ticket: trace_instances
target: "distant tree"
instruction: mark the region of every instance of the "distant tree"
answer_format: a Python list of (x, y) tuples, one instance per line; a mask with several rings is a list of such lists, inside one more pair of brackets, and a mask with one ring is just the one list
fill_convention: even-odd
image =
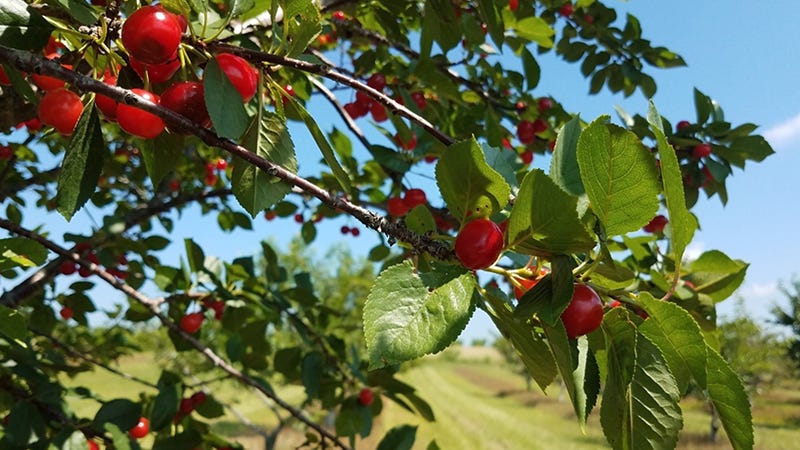
[(788, 301), (788, 305), (786, 309), (779, 306), (775, 306), (772, 311), (775, 318), (775, 323), (789, 328), (793, 335), (789, 338), (786, 351), (789, 358), (793, 361), (797, 368), (800, 368), (800, 279), (794, 279), (791, 283), (791, 288), (781, 285), (780, 290), (784, 294)]
[(787, 349), (787, 340), (776, 334), (765, 329), (745, 310), (742, 299), (738, 299), (737, 307), (734, 316), (721, 322), (718, 327), (721, 354), (751, 390), (756, 390), (763, 385), (776, 382), (788, 375), (791, 369), (785, 357)]

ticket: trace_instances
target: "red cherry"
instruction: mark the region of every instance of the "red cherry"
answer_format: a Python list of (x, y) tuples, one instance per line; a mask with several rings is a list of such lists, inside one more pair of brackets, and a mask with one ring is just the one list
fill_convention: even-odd
[(332, 19), (335, 20), (340, 21), (344, 21), (346, 18), (346, 16), (344, 12), (340, 10), (336, 10), (332, 15)]
[(387, 211), (391, 216), (398, 217), (403, 217), (408, 213), (409, 209), (408, 205), (402, 198), (398, 197), (392, 197), (387, 200)]
[(135, 439), (140, 439), (144, 437), (149, 433), (150, 429), (150, 424), (149, 420), (145, 417), (141, 417), (136, 425), (129, 430), (129, 435)]
[(351, 235), (355, 237), (359, 236), (360, 232), (359, 229), (352, 227), (350, 230)]
[(547, 130), (548, 126), (549, 126), (547, 121), (541, 118), (537, 118), (533, 123), (533, 128), (535, 133), (537, 134)]
[(350, 233), (350, 228), (347, 226), (342, 226), (340, 229), (341, 234), (345, 235)]
[(6, 73), (2, 66), (0, 66), (0, 85), (7, 85), (7, 86), (11, 85), (11, 83), (10, 79)]
[(267, 221), (271, 221), (275, 219), (277, 217), (277, 213), (275, 211), (271, 210), (264, 212), (264, 216)]
[(559, 10), (559, 14), (565, 17), (570, 17), (574, 12), (574, 7), (571, 3), (567, 3), (563, 5), (562, 5)]
[(509, 0), (509, 8), (512, 12), (517, 10), (519, 5), (519, 4), (518, 0)]
[(227, 53), (221, 53), (216, 56), (219, 66), (240, 94), (245, 103), (251, 100), (256, 93), (258, 80), (258, 73), (252, 65), (244, 59), (238, 56)]
[(190, 399), (194, 407), (196, 407), (201, 404), (205, 402), (207, 398), (207, 394), (203, 391), (198, 391), (192, 395)]
[[(37, 74), (31, 74), (31, 78), (34, 83), (41, 89), (45, 91), (49, 91), (65, 87), (66, 83), (65, 81), (58, 78), (53, 77), (45, 75)], [(57, 53), (53, 53), (46, 56), (49, 59), (54, 59), (60, 57)], [(63, 65), (61, 66), (68, 69), (72, 69), (71, 65)]]
[(501, 141), (502, 148), (511, 149), (513, 148), (511, 144), (509, 139), (505, 137), (503, 137)]
[(130, 55), (143, 63), (150, 64), (161, 64), (169, 60), (176, 51), (180, 43), (182, 33), (181, 26), (173, 14), (169, 13), (162, 8), (153, 6), (144, 6), (137, 10), (127, 18), (122, 29), (122, 41), (125, 48)]
[[(162, 119), (155, 115), (127, 104), (120, 104), (117, 109), (117, 116), (118, 122), (121, 128), (130, 134), (148, 139), (154, 138), (160, 134), (164, 130), (165, 125)], [(145, 90), (136, 88), (130, 91), (155, 104), (160, 104), (160, 99), (157, 95)]]
[(702, 143), (693, 147), (692, 152), (694, 158), (699, 159), (710, 156), (712, 152), (712, 148), (710, 144), (706, 143)]
[(72, 318), (74, 313), (73, 314), (73, 310), (69, 307), (65, 306), (59, 311), (60, 316), (65, 320), (68, 320)]
[(421, 92), (415, 92), (410, 94), (412, 99), (420, 110), (422, 110), (426, 108), (427, 102), (425, 95)]
[(53, 127), (66, 137), (71, 135), (83, 110), (83, 105), (78, 95), (68, 90), (63, 88), (47, 92), (41, 100), (38, 109), (39, 118), (42, 123)]
[(418, 142), (416, 134), (412, 133), (408, 141), (404, 141), (399, 134), (395, 134), (395, 141), (402, 149), (410, 151), (416, 148)]
[(426, 204), (427, 200), (425, 192), (420, 189), (414, 188), (407, 191), (404, 196), (404, 201), (410, 210), (417, 206)]
[(647, 224), (643, 228), (644, 231), (650, 233), (662, 233), (665, 227), (668, 222), (668, 220), (665, 216), (661, 215), (657, 215)]
[(304, 218), (302, 214), (298, 213), (299, 214), (295, 214), (294, 218), (295, 222), (300, 223), (304, 223)]
[(522, 101), (518, 101), (515, 105), (515, 109), (518, 111), (523, 111), (527, 108), (527, 104), (526, 103)]
[(183, 15), (177, 14), (167, 11), (163, 7), (162, 5), (156, 5), (156, 7), (160, 8), (165, 11), (169, 14), (176, 20), (180, 27), (182, 33), (185, 33), (188, 28), (188, 24), (185, 17)]
[(371, 389), (367, 388), (363, 388), (359, 393), (358, 399), (359, 403), (363, 406), (370, 406), (374, 399), (374, 395)]
[(612, 300), (606, 305), (610, 308), (615, 308), (621, 306), (621, 302), (617, 300)]
[(534, 155), (532, 150), (524, 150), (520, 155), (520, 157), (522, 161), (525, 165), (529, 165), (533, 162)]
[(200, 329), (205, 318), (204, 314), (199, 312), (190, 313), (183, 316), (180, 321), (180, 325), (182, 329), (186, 332), (190, 334), (194, 334)]
[(63, 261), (60, 266), (60, 273), (64, 275), (69, 275), (74, 274), (77, 270), (77, 266), (74, 261), (68, 260), (67, 261)]
[(377, 122), (382, 122), (388, 119), (387, 109), (381, 104), (374, 101), (370, 107), (370, 111), (374, 120)]
[(594, 17), (593, 16), (589, 14), (585, 14), (583, 18), (586, 23), (591, 25), (594, 21)]
[(215, 162), (215, 165), (216, 169), (221, 171), (225, 170), (228, 166), (228, 164), (226, 160), (222, 158), (218, 158)]
[(8, 160), (12, 158), (14, 153), (11, 147), (7, 145), (5, 146), (0, 146), (0, 160)]
[(687, 127), (691, 125), (691, 124), (689, 121), (685, 120), (680, 120), (676, 125), (676, 131), (681, 131), (682, 129)]
[(184, 116), (194, 123), (203, 127), (210, 127), (210, 118), (205, 104), (203, 83), (193, 81), (186, 81), (173, 84), (163, 92), (160, 98), (160, 104), (168, 109)]
[(369, 95), (362, 91), (357, 91), (356, 94), (356, 102), (361, 104), (364, 105), (368, 110), (374, 101)]
[(386, 84), (386, 79), (384, 75), (380, 73), (376, 73), (371, 75), (366, 84), (376, 90), (381, 91), (385, 88)]
[(593, 332), (600, 326), (603, 316), (603, 309), (601, 299), (593, 289), (586, 285), (575, 283), (573, 296), (568, 306), (561, 315), (561, 318), (566, 330), (568, 338), (571, 339)]
[(502, 252), (504, 245), (504, 239), (503, 234), (497, 224), (487, 219), (475, 219), (463, 226), (456, 239), (454, 248), (456, 256), (464, 267), (473, 270), (483, 269), (493, 265)]
[(288, 84), (285, 87), (284, 85), (284, 90), (286, 93), (287, 94), (292, 97), (296, 97), (296, 93), (292, 85)]
[[(116, 101), (109, 97), (98, 93), (95, 98), (95, 103), (98, 108), (103, 114), (106, 119), (112, 121), (116, 121), (116, 116), (118, 104)], [(117, 77), (110, 74), (104, 74), (103, 83), (113, 86), (117, 86)]]
[(181, 68), (181, 62), (176, 53), (166, 62), (159, 64), (146, 64), (140, 61), (135, 58), (131, 57), (129, 62), (131, 67), (139, 76), (143, 80), (145, 80), (145, 72), (150, 83), (157, 84), (167, 81)]
[(214, 312), (215, 319), (217, 320), (221, 320), (224, 313), (225, 305), (224, 301), (217, 300), (212, 302), (209, 306)]
[(42, 128), (42, 123), (40, 119), (38, 118), (34, 118), (24, 122), (23, 123), (29, 132), (37, 131)]
[(427, 163), (433, 163), (437, 161), (438, 160), (438, 156), (436, 155), (427, 155), (424, 157), (424, 161)]
[(194, 405), (192, 399), (188, 398), (184, 398), (180, 400), (178, 414), (184, 416), (191, 414), (194, 409)]
[(521, 299), (524, 294), (531, 289), (537, 284), (539, 280), (538, 278), (534, 279), (526, 278), (521, 278), (516, 280), (519, 282), (520, 286), (514, 286), (514, 290), (515, 296), (517, 300)]
[(367, 105), (361, 102), (352, 102), (344, 105), (344, 109), (350, 117), (354, 119), (362, 117), (366, 115), (370, 111)]
[(99, 445), (95, 442), (91, 440), (87, 439), (87, 443), (88, 447), (89, 450), (99, 450)]
[(217, 184), (218, 178), (217, 174), (212, 173), (208, 173), (205, 175), (204, 182), (206, 186), (212, 187)]
[(542, 112), (546, 111), (552, 108), (553, 104), (552, 99), (551, 99), (547, 97), (542, 97), (537, 100), (537, 106), (539, 111)]
[(518, 123), (517, 130), (517, 136), (521, 143), (527, 145), (532, 143), (535, 139), (535, 135), (536, 133), (533, 122), (525, 120), (523, 120)]

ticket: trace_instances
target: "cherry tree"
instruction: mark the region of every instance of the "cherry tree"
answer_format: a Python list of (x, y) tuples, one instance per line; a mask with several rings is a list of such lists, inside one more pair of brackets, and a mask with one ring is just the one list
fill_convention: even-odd
[[(0, 275), (3, 279), (0, 315), (0, 407), (5, 412), (2, 448), (97, 448), (137, 448), (137, 438), (153, 439), (155, 448), (234, 448), (238, 444), (214, 433), (207, 421), (223, 415), (225, 400), (195, 386), (187, 376), (165, 366), (156, 384), (144, 380), (139, 400), (96, 398), (95, 416), (79, 417), (66, 406), (63, 376), (98, 367), (114, 371), (112, 362), (135, 349), (124, 338), (137, 323), (160, 323), (176, 352), (204, 359), (195, 370), (236, 380), (243, 388), (265, 396), (277, 417), (304, 425), (309, 448), (350, 448), (369, 433), (385, 402), (393, 402), (432, 421), (435, 411), (396, 375), (403, 363), (445, 349), (454, 342), (478, 308), (485, 312), (519, 355), (534, 382), (544, 390), (560, 375), (581, 427), (597, 404), (604, 434), (614, 449), (674, 448), (684, 422), (679, 402), (691, 383), (700, 386), (718, 414), (733, 448), (753, 448), (752, 420), (746, 391), (708, 334), (716, 325), (715, 307), (742, 283), (748, 264), (713, 249), (690, 261), (683, 255), (699, 223), (691, 210), (701, 193), (727, 203), (726, 180), (747, 163), (761, 161), (773, 152), (754, 125), (728, 123), (719, 104), (697, 89), (692, 93), (697, 117), (672, 123), (646, 101), (658, 89), (650, 71), (684, 65), (679, 55), (646, 39), (637, 19), (595, 0), (370, 2), (291, 0), (48, 1), (5, 0), (0, 7), (0, 126), (6, 133), (0, 155), (0, 201), (3, 205)], [(314, 243), (319, 227), (334, 226), (355, 237), (365, 228), (376, 243), (368, 257), (383, 268), (371, 285), (323, 292), (311, 270), (289, 271), (273, 247), (265, 243), (257, 254), (225, 261), (211, 258), (195, 240), (187, 239), (181, 263), (163, 258), (174, 225), (190, 207), (216, 216), (220, 234), (268, 227), (273, 220), (296, 224), (305, 243)], [(587, 122), (538, 89), (543, 53), (554, 53), (577, 67), (588, 80), (590, 95), (605, 89), (627, 96), (641, 94), (646, 115), (602, 116)], [(115, 310), (104, 311), (114, 325), (100, 332), (86, 318), (98, 308), (93, 288), (100, 283), (119, 291), (126, 300)], [(98, 217), (92, 229), (53, 234), (48, 219), (57, 213), (68, 221), (83, 209)], [(399, 424), (383, 437), (380, 448), (410, 448), (416, 428)], [(284, 400), (275, 382), (302, 383), (306, 399), (297, 405)], [(310, 173), (298, 171), (297, 152), (319, 154), (320, 168)], [(325, 119), (312, 108), (324, 101), (339, 114)], [(436, 189), (424, 188), (411, 173), (429, 172)], [(307, 142), (289, 133), (289, 123), (306, 128)], [(549, 158), (549, 171), (531, 167), (532, 158)]]

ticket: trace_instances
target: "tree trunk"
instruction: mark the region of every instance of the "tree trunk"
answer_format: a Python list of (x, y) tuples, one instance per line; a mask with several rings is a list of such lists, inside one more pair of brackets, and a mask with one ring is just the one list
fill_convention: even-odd
[(712, 442), (717, 442), (718, 432), (720, 427), (719, 416), (717, 411), (713, 404), (714, 403), (709, 402), (711, 409), (711, 414), (710, 429), (709, 440)]

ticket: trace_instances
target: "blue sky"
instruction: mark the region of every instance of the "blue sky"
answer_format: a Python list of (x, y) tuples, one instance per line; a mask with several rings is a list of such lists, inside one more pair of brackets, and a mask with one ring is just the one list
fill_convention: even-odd
[[(689, 252), (696, 255), (705, 250), (718, 249), (751, 263), (745, 283), (737, 294), (744, 299), (746, 308), (758, 318), (766, 319), (772, 305), (784, 299), (776, 288), (781, 280), (787, 281), (800, 270), (795, 262), (800, 247), (793, 228), (800, 220), (800, 213), (796, 205), (794, 175), (800, 164), (800, 89), (796, 89), (800, 66), (800, 32), (795, 19), (800, 16), (800, 2), (787, 0), (765, 3), (737, 1), (721, 2), (697, 2), (685, 0), (664, 2), (638, 0), (630, 2), (608, 1), (609, 5), (639, 17), (645, 37), (682, 55), (688, 64), (686, 68), (650, 71), (660, 87), (654, 99), (661, 113), (674, 121), (695, 119), (691, 92), (695, 86), (719, 102), (725, 110), (726, 119), (734, 123), (754, 122), (773, 145), (777, 153), (762, 163), (748, 166), (746, 172), (737, 171), (728, 183), (730, 202), (723, 208), (717, 199), (700, 200), (694, 211), (699, 217), (702, 229), (697, 233)], [(182, 237), (194, 237), (206, 250), (206, 254), (227, 258), (255, 253), (262, 238), (286, 243), (300, 229), (290, 220), (267, 222), (259, 218), (254, 221), (255, 230), (220, 237), (218, 233), (198, 233), (205, 222), (209, 230), (216, 229), (216, 217), (202, 218), (191, 212), (184, 215), (173, 236), (178, 244), (164, 255), (164, 263), (175, 264), (183, 254)], [(541, 59), (542, 79), (534, 94), (557, 97), (569, 111), (579, 112), (584, 119), (592, 119), (602, 114), (614, 114), (614, 105), (619, 105), (631, 113), (645, 113), (648, 101), (638, 93), (626, 99), (603, 92), (596, 96), (588, 96), (588, 83), (580, 74), (577, 67), (546, 55)], [(355, 253), (365, 254), (379, 240), (372, 234), (363, 231), (358, 238), (344, 237), (338, 232), (343, 220), (319, 228), (315, 252), (322, 254), (327, 246), (343, 241), (352, 246)], [(92, 222), (87, 213), (81, 211), (69, 225), (60, 216), (50, 215), (46, 220), (56, 236), (67, 229), (87, 233)], [(462, 336), (464, 341), (497, 334), (484, 314), (479, 313)], [(293, 131), (298, 154), (314, 154), (303, 132), (295, 127)], [(344, 128), (330, 109), (323, 108), (314, 112), (327, 132), (327, 117), (340, 129)], [(718, 308), (724, 314), (732, 313), (734, 301), (727, 301)], [(44, 220), (36, 216), (26, 219), (25, 226), (36, 226)], [(315, 155), (310, 162), (301, 160), (301, 170), (314, 165)], [(546, 168), (549, 162), (539, 157), (534, 164)], [(408, 179), (430, 184), (423, 176)]]

